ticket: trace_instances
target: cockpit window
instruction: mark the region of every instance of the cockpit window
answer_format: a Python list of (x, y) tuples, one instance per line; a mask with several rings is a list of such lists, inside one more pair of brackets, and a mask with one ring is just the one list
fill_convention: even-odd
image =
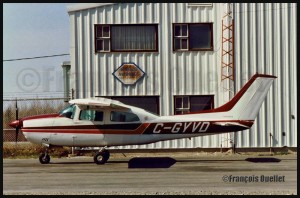
[(60, 116), (65, 117), (72, 119), (74, 118), (76, 107), (73, 103), (72, 105), (68, 106), (59, 112)]
[(131, 122), (140, 121), (139, 117), (136, 114), (128, 112), (122, 112), (112, 111), (111, 114), (111, 121), (118, 122)]

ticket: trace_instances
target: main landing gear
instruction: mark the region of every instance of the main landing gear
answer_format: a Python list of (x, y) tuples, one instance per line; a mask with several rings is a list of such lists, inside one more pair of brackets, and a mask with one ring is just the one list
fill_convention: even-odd
[(94, 156), (94, 162), (99, 165), (101, 164), (105, 164), (108, 160), (110, 156), (110, 155), (109, 151), (104, 148), (103, 148), (97, 152), (96, 153)]
[[(110, 156), (110, 155), (109, 151), (104, 148), (101, 149), (97, 152), (95, 153), (94, 158), (94, 162), (99, 165), (101, 164), (105, 164), (108, 160)], [(47, 145), (45, 152), (40, 154), (39, 159), (40, 163), (42, 164), (46, 164), (50, 163), (50, 155), (48, 153), (49, 148), (50, 150), (50, 145)]]
[(39, 160), (41, 164), (48, 164), (50, 161), (50, 154), (49, 156), (48, 151), (49, 147), (47, 147), (45, 151), (45, 153), (41, 153), (39, 157)]

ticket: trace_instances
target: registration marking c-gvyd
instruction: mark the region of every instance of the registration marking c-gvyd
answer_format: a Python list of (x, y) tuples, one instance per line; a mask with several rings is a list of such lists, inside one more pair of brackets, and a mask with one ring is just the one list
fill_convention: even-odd
[[(165, 123), (157, 123), (154, 128), (152, 132), (158, 134), (162, 132), (171, 133), (185, 133), (186, 131), (197, 132), (206, 132), (209, 126), (210, 126), (210, 122), (177, 122), (175, 123), (169, 123), (168, 126), (165, 126)], [(169, 125), (171, 124), (171, 126)]]

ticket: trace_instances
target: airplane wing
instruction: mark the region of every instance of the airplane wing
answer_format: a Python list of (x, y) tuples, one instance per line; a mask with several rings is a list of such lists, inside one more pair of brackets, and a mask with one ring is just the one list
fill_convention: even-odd
[(93, 106), (105, 108), (105, 107), (109, 108), (124, 109), (130, 109), (128, 106), (118, 101), (105, 98), (97, 97), (93, 98), (85, 99), (78, 99), (70, 100), (69, 103), (72, 104), (76, 104), (80, 106)]

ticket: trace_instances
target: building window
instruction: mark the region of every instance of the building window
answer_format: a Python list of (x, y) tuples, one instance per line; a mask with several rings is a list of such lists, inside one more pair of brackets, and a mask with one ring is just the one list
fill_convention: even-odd
[(142, 51), (140, 52), (146, 51), (150, 52), (154, 51), (158, 51), (158, 42), (157, 25), (150, 25), (146, 24), (140, 25), (103, 25), (95, 24), (95, 52), (130, 52), (132, 51), (137, 52)]
[(211, 109), (215, 108), (214, 107), (214, 103), (213, 96), (211, 95), (206, 95), (204, 96), (174, 96), (174, 111), (176, 115), (179, 114), (185, 114), (193, 112)]
[(190, 112), (190, 107), (189, 96), (176, 96), (175, 99), (175, 114), (185, 114)]
[(212, 23), (191, 23), (187, 24), (173, 24), (173, 50), (176, 51), (209, 51), (213, 50), (213, 28)]
[(106, 25), (98, 25), (100, 26), (96, 26), (96, 37), (95, 42), (96, 40), (96, 45), (97, 51), (105, 52), (109, 52), (110, 50), (110, 26)]

